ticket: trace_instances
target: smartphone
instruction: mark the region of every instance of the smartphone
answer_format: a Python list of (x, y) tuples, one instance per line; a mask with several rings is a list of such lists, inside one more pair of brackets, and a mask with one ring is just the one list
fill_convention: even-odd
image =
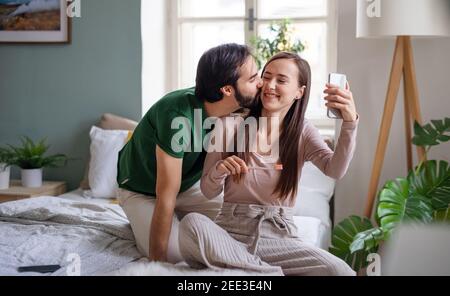
[[(338, 73), (330, 73), (328, 77), (328, 83), (331, 84), (339, 86), (340, 87), (338, 88), (345, 89), (347, 80), (346, 75)], [(342, 119), (342, 115), (340, 111), (340, 110), (333, 108), (328, 108), (327, 112), (327, 116), (330, 118), (335, 119)]]
[(56, 271), (62, 267), (59, 265), (38, 265), (36, 266), (24, 266), (18, 267), (18, 272), (29, 272), (48, 273), (52, 273)]

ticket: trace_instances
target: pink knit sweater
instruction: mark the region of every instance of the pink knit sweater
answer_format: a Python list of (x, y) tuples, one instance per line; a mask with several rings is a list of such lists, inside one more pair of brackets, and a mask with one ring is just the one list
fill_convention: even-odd
[[(269, 168), (269, 170), (256, 169), (252, 169), (241, 178), (240, 182), (235, 182), (232, 177), (225, 174), (220, 174), (217, 170), (217, 166), (227, 155), (221, 152), (208, 152), (205, 162), (201, 182), (201, 189), (203, 194), (208, 198), (212, 198), (220, 194), (224, 189), (224, 201), (234, 203), (241, 203), (284, 206), (292, 207), (295, 203), (295, 199), (285, 199), (282, 202), (273, 192), (279, 179), (281, 172), (274, 169), (274, 164), (279, 163), (279, 159), (275, 159), (255, 153), (251, 153), (247, 166)], [(326, 144), (316, 128), (309, 122), (305, 118), (304, 128), (299, 141), (298, 153), (299, 157), (300, 178), (304, 162), (310, 161), (326, 175), (335, 179), (341, 179), (345, 174), (354, 153), (359, 116), (354, 122), (343, 122), (337, 144), (334, 152)], [(223, 124), (226, 128), (224, 132), (230, 128), (235, 129), (231, 126), (226, 126), (226, 121), (222, 119)]]

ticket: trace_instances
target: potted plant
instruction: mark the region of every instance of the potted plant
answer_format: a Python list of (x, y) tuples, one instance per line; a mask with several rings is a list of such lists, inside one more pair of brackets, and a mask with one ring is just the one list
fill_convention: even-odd
[(14, 159), (12, 151), (8, 148), (0, 147), (0, 190), (3, 189), (9, 189), (10, 173), (10, 166), (14, 163)]
[(274, 38), (263, 38), (259, 37), (252, 38), (251, 43), (254, 48), (255, 52), (254, 52), (257, 64), (259, 69), (274, 55), (282, 51), (286, 51), (290, 52), (299, 53), (305, 49), (305, 45), (299, 40), (294, 40), (293, 38), (294, 29), (289, 19), (285, 19), (281, 21), (276, 21), (271, 23), (269, 29)]
[(450, 167), (448, 161), (427, 160), (427, 154), (432, 147), (450, 140), (450, 117), (443, 120), (431, 120), (431, 123), (421, 126), (415, 121), (414, 128), (415, 135), (412, 140), (413, 145), (424, 147), (426, 152), (425, 157), (414, 170), (410, 171), (407, 177), (387, 181), (379, 192), (377, 198), (377, 204), (375, 214), (376, 225), (372, 224), (371, 220), (365, 217), (351, 216), (342, 221), (334, 227), (332, 235), (332, 244), (330, 252), (346, 261), (356, 271), (362, 270), (368, 265), (367, 256), (371, 253), (376, 253), (383, 242), (387, 241), (400, 223), (419, 223), (450, 222)]
[(38, 187), (42, 186), (42, 176), (43, 168), (48, 167), (58, 167), (66, 165), (68, 159), (66, 155), (62, 154), (57, 154), (49, 156), (44, 156), (49, 147), (46, 143), (46, 139), (41, 139), (38, 143), (34, 143), (29, 137), (24, 137), (21, 139), (22, 145), (21, 147), (17, 147), (9, 145), (14, 154), (14, 164), (21, 168), (21, 176), (22, 186), (27, 187)]

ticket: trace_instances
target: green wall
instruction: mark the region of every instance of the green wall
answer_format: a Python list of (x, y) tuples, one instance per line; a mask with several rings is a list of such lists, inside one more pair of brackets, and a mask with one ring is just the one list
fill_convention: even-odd
[[(100, 117), (102, 113), (109, 112), (139, 120), (141, 113), (141, 65), (140, 0), (81, 0), (81, 18), (72, 19), (72, 43), (68, 45), (12, 45), (0, 44), (0, 144), (18, 144), (20, 135), (27, 135), (36, 140), (46, 136), (50, 145), (50, 153), (64, 153), (76, 159), (63, 168), (44, 170), (44, 178), (48, 180), (63, 180), (68, 182), (69, 190), (77, 188), (82, 177), (89, 153), (89, 129)], [(12, 173), (14, 178), (20, 177), (19, 168), (13, 168)]]

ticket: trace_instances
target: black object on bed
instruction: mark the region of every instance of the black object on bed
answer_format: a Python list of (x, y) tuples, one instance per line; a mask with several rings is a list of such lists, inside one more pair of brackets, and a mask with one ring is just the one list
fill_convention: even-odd
[(48, 273), (52, 273), (56, 271), (62, 267), (59, 265), (39, 265), (37, 266), (24, 266), (18, 267), (18, 272), (29, 272)]

